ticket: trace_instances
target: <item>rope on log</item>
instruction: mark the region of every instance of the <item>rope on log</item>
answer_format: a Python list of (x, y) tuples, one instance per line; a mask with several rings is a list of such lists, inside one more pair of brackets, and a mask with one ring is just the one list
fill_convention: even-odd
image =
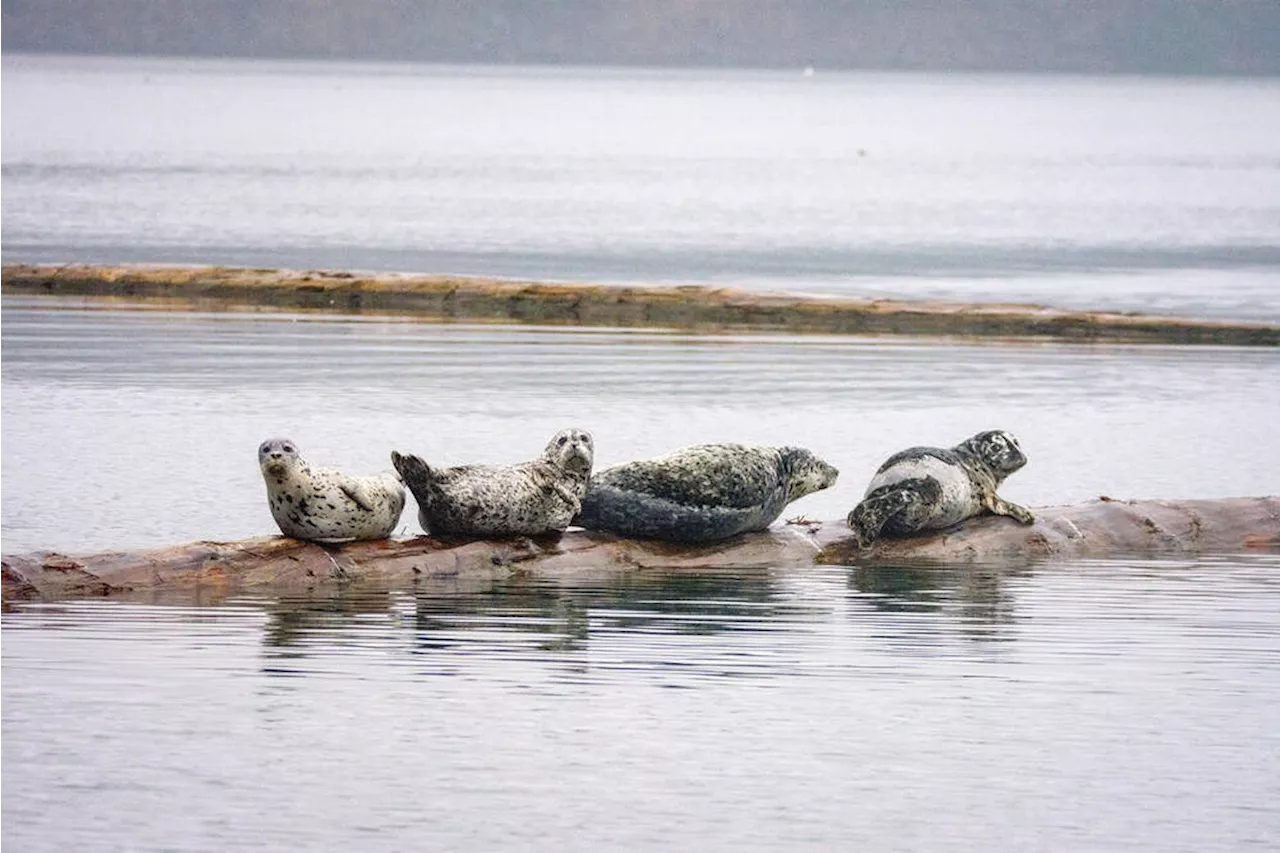
[(625, 539), (588, 531), (570, 531), (557, 538), (459, 542), (424, 537), (323, 546), (277, 536), (229, 542), (195, 542), (148, 550), (104, 552), (75, 558), (50, 552), (3, 556), (3, 602), (115, 595), (142, 590), (197, 588), (305, 588), (361, 581), (406, 588), (426, 578), (498, 579), (519, 573), (559, 576), (655, 569), (796, 568), (822, 563), (852, 565), (990, 563), (1021, 564), (1044, 560), (1280, 551), (1280, 496), (1213, 500), (1121, 501), (1108, 498), (1072, 506), (1038, 508), (1036, 524), (1026, 527), (1003, 517), (986, 516), (934, 535), (882, 540), (868, 551), (857, 551), (845, 523), (796, 521), (707, 546), (685, 546)]

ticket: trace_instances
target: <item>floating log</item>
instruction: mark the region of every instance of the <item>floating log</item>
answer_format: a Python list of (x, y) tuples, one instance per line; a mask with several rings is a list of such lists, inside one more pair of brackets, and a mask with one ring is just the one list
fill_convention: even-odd
[(709, 546), (681, 546), (625, 539), (588, 531), (570, 531), (558, 538), (455, 542), (425, 537), (324, 547), (282, 537), (264, 537), (234, 542), (197, 542), (150, 550), (70, 557), (54, 553), (3, 556), (3, 601), (114, 595), (145, 590), (209, 588), (221, 592), (238, 589), (319, 587), (359, 581), (406, 589), (425, 579), (449, 577), (475, 582), (527, 573), (552, 577), (645, 570), (706, 570), (728, 568), (797, 568), (822, 563), (857, 565), (913, 565), (970, 563), (1024, 565), (1030, 562), (1084, 558), (1280, 551), (1280, 496), (1214, 500), (1122, 501), (1106, 498), (1074, 506), (1038, 508), (1036, 524), (1027, 527), (1002, 517), (987, 516), (935, 535), (881, 541), (868, 551), (857, 551), (845, 523), (796, 520)]
[(614, 285), (538, 283), (465, 277), (188, 266), (129, 266), (4, 264), (2, 275), (4, 292), (126, 300), (179, 309), (262, 309), (406, 315), (425, 319), (582, 326), (639, 327), (702, 331), (758, 331), (831, 334), (994, 337), (1067, 341), (1280, 346), (1280, 326), (1059, 309), (1030, 305), (807, 297), (698, 286), (652, 287)]

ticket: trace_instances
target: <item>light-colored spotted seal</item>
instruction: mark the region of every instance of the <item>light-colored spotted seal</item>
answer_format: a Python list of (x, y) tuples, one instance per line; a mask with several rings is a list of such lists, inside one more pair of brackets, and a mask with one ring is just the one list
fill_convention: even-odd
[(940, 530), (985, 513), (1009, 516), (1024, 524), (1034, 523), (1034, 516), (1028, 509), (1004, 500), (997, 495), (997, 489), (1006, 477), (1024, 466), (1027, 460), (1015, 437), (1005, 431), (985, 431), (977, 434), (953, 448), (915, 447), (896, 453), (882, 464), (869, 485), (863, 500), (848, 514), (847, 521), (860, 547), (867, 548), (882, 534), (900, 536), (922, 531)]
[(405, 504), (405, 491), (398, 479), (391, 472), (365, 477), (350, 476), (334, 470), (310, 466), (299, 454), (296, 443), (288, 439), (274, 438), (263, 442), (258, 451), (259, 464), (265, 481), (272, 516), (284, 535), (305, 540), (331, 543), (388, 537), (396, 525)]
[(797, 447), (761, 447), (726, 443), (692, 446), (652, 459), (621, 464), (599, 472), (592, 480), (575, 525), (625, 536), (685, 543), (715, 542), (746, 531), (764, 530), (775, 521), (789, 502), (833, 485), (839, 471), (806, 449)]
[(563, 531), (577, 513), (590, 477), (594, 454), (592, 435), (582, 429), (565, 429), (553, 436), (540, 458), (510, 466), (472, 465), (433, 469), (417, 456), (392, 451), (392, 462), (419, 504), (419, 521), (427, 534), (495, 538), (537, 535)]

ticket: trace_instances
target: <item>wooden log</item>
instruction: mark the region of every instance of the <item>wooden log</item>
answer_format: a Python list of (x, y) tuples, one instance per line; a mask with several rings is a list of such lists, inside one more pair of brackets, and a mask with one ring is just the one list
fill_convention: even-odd
[(1280, 552), (1280, 497), (1176, 501), (1119, 501), (1106, 498), (1078, 505), (1037, 509), (1037, 523), (1027, 527), (1001, 517), (981, 517), (939, 534), (879, 542), (870, 550), (858, 552), (844, 523), (795, 521), (707, 546), (683, 546), (623, 539), (586, 531), (571, 531), (556, 539), (453, 542), (424, 537), (324, 547), (278, 536), (223, 543), (197, 542), (149, 550), (70, 557), (52, 552), (3, 556), (3, 601), (99, 596), (158, 589), (206, 589), (220, 593), (245, 588), (311, 588), (361, 581), (402, 589), (433, 577), (483, 581), (524, 573), (558, 577), (643, 570), (705, 570), (723, 568), (795, 568), (822, 563), (855, 565), (953, 563), (987, 563), (1024, 565), (1028, 562), (1077, 558), (1247, 552)]
[(1050, 308), (1036, 305), (959, 303), (941, 301), (806, 297), (702, 286), (659, 287), (525, 282), (468, 277), (209, 267), (5, 264), (2, 277), (4, 292), (127, 301), (177, 309), (261, 309), (407, 315), (425, 319), (582, 326), (635, 327), (709, 331), (758, 331), (831, 334), (993, 337), (1069, 341), (1280, 346), (1280, 327), (1261, 323), (1242, 323)]

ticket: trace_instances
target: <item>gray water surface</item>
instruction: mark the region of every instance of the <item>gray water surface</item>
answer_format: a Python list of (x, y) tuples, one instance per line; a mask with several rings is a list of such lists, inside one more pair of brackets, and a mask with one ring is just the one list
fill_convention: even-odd
[(229, 849), (641, 849), (1270, 850), (1279, 832), (1280, 559), (1255, 557), (1181, 562), (1086, 562), (1039, 568), (878, 568), (637, 575), (566, 583), (515, 579), (484, 588), (428, 584), (412, 592), (353, 591), (324, 599), (249, 597), (226, 600), (24, 605), (3, 617), (3, 841), (14, 849), (224, 850)]
[[(843, 472), (835, 487), (794, 503), (787, 512), (825, 520), (842, 518), (860, 497), (877, 465), (895, 451), (917, 444), (949, 446), (983, 429), (1004, 428), (1018, 436), (1032, 461), (1002, 489), (1008, 499), (1031, 505), (1067, 504), (1098, 497), (1199, 498), (1275, 494), (1279, 483), (1280, 353), (1272, 349), (965, 343), (813, 336), (701, 336), (655, 332), (434, 324), (312, 315), (173, 313), (114, 309), (66, 310), (68, 303), (5, 297), (3, 315), (3, 538), (6, 553), (49, 547), (73, 552), (274, 534), (255, 453), (264, 437), (293, 438), (309, 461), (358, 473), (387, 469), (391, 449), (416, 452), (432, 463), (514, 462), (535, 457), (557, 429), (576, 424), (595, 434), (598, 468), (712, 440), (809, 447)], [(399, 532), (417, 533), (412, 503)]]
[[(154, 594), (117, 601), (16, 605), (3, 615), (3, 843), (17, 850), (650, 849), (1267, 850), (1279, 833), (1280, 557), (1238, 555), (1185, 561), (630, 573), (563, 580), (439, 581), (397, 591), (352, 587), (313, 597)], [(593, 430), (601, 466), (712, 439), (809, 446), (843, 470), (836, 487), (796, 502), (787, 512), (824, 520), (843, 517), (882, 458), (911, 443), (951, 444), (982, 428), (1003, 427), (1018, 434), (1031, 462), (1002, 488), (1008, 499), (1039, 506), (1097, 497), (1202, 497), (1276, 493), (1279, 353), (1268, 349), (1082, 346), (456, 325), (314, 315), (174, 313), (6, 296), (2, 307), (3, 549), (85, 551), (274, 533), (254, 452), (264, 436), (290, 434), (311, 460), (353, 471), (384, 469), (391, 448), (414, 450), (439, 463), (525, 460), (565, 424)], [(411, 503), (400, 532), (417, 533)]]
[(1280, 322), (1280, 83), (1275, 80), (1056, 76), (666, 71), (33, 56), (3, 55), (3, 237), (5, 261), (167, 262), (476, 274), (533, 279), (730, 284), (790, 292), (1022, 302)]
[[(1271, 850), (1280, 834), (1280, 558), (1230, 555), (1185, 561), (690, 572), (423, 584), (404, 591), (348, 587), (318, 597), (153, 594), (124, 600), (17, 605), (3, 614), (3, 845), (16, 850), (651, 849)], [(1082, 306), (1280, 321), (1280, 102), (1275, 81), (600, 71), (32, 57), (3, 55), (3, 260), (225, 263), (472, 273), (575, 280), (724, 282), (798, 292), (1023, 300)], [(844, 516), (883, 457), (910, 444), (951, 444), (983, 428), (1014, 431), (1031, 460), (1001, 491), (1024, 505), (1065, 504), (1100, 496), (1194, 498), (1277, 493), (1280, 353), (1262, 349), (1042, 345), (458, 325), (268, 313), (170, 313), (6, 296), (0, 318), (4, 553), (51, 548), (71, 553), (273, 533), (254, 450), (264, 437), (290, 435), (312, 462), (360, 472), (386, 468), (392, 447), (444, 464), (527, 460), (562, 426), (593, 431), (601, 466), (711, 440), (806, 445), (841, 468), (839, 483), (787, 511), (823, 520)], [(398, 532), (417, 533), (411, 504)]]

